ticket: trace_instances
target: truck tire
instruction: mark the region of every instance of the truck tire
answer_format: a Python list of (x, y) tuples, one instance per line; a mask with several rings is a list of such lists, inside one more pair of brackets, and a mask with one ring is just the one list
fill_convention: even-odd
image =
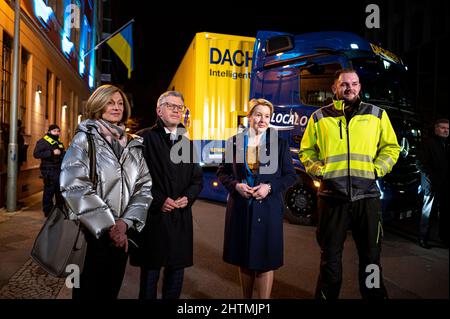
[(297, 183), (286, 191), (284, 201), (285, 199), (285, 204), (284, 215), (287, 220), (292, 224), (312, 226), (316, 223), (314, 219), (317, 200), (317, 197), (314, 191), (305, 185), (301, 183)]

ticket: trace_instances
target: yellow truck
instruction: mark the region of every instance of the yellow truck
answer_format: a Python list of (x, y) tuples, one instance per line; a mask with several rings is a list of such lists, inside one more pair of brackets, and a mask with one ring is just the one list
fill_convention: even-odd
[(168, 89), (181, 92), (184, 96), (187, 108), (183, 118), (183, 123), (186, 127), (192, 140), (198, 145), (197, 149), (201, 151), (200, 163), (204, 168), (204, 186), (201, 197), (221, 201), (226, 201), (226, 192), (215, 177), (215, 172), (223, 154), (223, 141), (237, 133), (238, 127), (246, 125), (246, 116), (250, 92), (250, 83), (253, 49), (255, 38), (249, 37), (204, 32), (196, 34), (187, 51), (170, 84)]

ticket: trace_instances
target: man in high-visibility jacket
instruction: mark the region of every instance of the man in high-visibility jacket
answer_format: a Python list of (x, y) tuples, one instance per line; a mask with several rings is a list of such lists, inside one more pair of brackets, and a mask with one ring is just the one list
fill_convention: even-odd
[(314, 112), (309, 120), (306, 130), (302, 139), (299, 156), (308, 173), (321, 179), (321, 185), (319, 189), (317, 239), (321, 249), (321, 260), (320, 273), (316, 289), (316, 299), (338, 299), (342, 281), (342, 253), (347, 230), (351, 229), (357, 247), (359, 258), (359, 279), (360, 291), (363, 298), (387, 298), (387, 293), (382, 280), (380, 261), (381, 241), (382, 234), (380, 193), (375, 179), (389, 173), (398, 158), (400, 150), (395, 133), (386, 112), (377, 106), (361, 102), (359, 95), (361, 87), (357, 73), (351, 69), (344, 69), (337, 72), (332, 88), (334, 95), (333, 103)]

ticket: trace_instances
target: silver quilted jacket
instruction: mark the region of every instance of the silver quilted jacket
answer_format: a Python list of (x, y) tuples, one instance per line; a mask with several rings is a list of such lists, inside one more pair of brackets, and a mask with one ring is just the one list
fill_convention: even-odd
[[(60, 185), (63, 196), (70, 211), (70, 219), (79, 219), (84, 226), (94, 235), (99, 238), (101, 234), (115, 224), (115, 220), (122, 219), (129, 226), (139, 231), (144, 227), (148, 209), (152, 200), (151, 190), (152, 180), (143, 156), (143, 146), (141, 137), (132, 135), (119, 160), (105, 138), (100, 135), (95, 120), (85, 120), (79, 124), (77, 133), (74, 137), (63, 159), (60, 178)], [(93, 134), (96, 151), (96, 170), (98, 177), (97, 189), (93, 189), (93, 185), (89, 177), (89, 169), (90, 163), (88, 153), (89, 142), (86, 133)]]

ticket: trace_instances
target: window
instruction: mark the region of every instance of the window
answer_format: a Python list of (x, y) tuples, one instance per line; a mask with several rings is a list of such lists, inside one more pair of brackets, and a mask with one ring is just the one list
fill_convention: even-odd
[(61, 86), (61, 80), (58, 78), (56, 78), (55, 83), (54, 106), (53, 104), (53, 115), (54, 121), (51, 122), (56, 124), (60, 123), (59, 120), (59, 116), (58, 107), (60, 106), (61, 102), (60, 96)]
[(334, 79), (334, 73), (342, 67), (338, 64), (327, 64), (323, 65), (311, 64), (300, 69), (300, 93), (302, 104), (317, 106), (321, 107), (332, 103), (333, 94), (331, 89)]
[(23, 47), (22, 49), (20, 75), (20, 90), (19, 99), (20, 97), (19, 105), (18, 120), (20, 120), (24, 125), (26, 122), (27, 97), (28, 77), (28, 68), (29, 54)]
[(3, 32), (2, 60), (2, 67), (1, 90), (1, 119), (0, 117), (1, 123), (9, 123), (10, 110), (11, 98), (11, 90), (12, 68), (12, 38), (5, 32)]
[(264, 93), (262, 97), (270, 101), (275, 105), (294, 105), (299, 104), (298, 77), (298, 69), (294, 68), (284, 68), (280, 69), (268, 70), (263, 73), (263, 78), (256, 78), (257, 91), (261, 90)]
[(46, 90), (46, 96), (45, 115), (45, 119), (47, 120), (49, 119), (49, 115), (51, 96), (50, 96), (52, 81), (52, 74), (48, 69), (47, 71)]

